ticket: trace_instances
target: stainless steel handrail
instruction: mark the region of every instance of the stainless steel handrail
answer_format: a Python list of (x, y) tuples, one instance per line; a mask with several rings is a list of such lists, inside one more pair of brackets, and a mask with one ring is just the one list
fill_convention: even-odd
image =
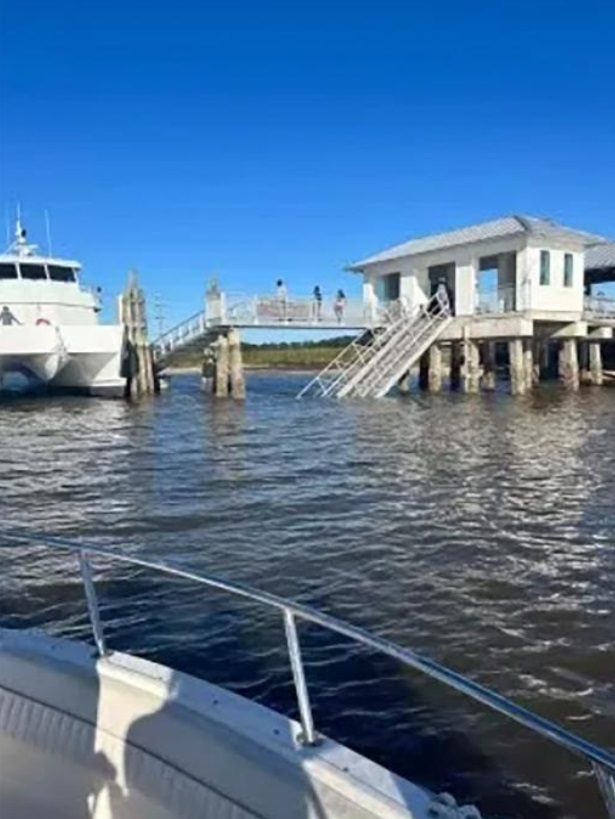
[(139, 557), (126, 555), (113, 549), (75, 542), (62, 538), (0, 528), (0, 538), (15, 542), (28, 542), (77, 554), (97, 651), (102, 656), (108, 653), (103, 631), (89, 557), (94, 555), (184, 578), (280, 610), (283, 615), (287, 644), (302, 727), (301, 741), (308, 745), (318, 744), (318, 739), (314, 726), (296, 624), (297, 619), (309, 621), (383, 653), (412, 668), (417, 670), (522, 725), (537, 734), (588, 760), (594, 770), (610, 819), (615, 819), (615, 755), (577, 736), (546, 719), (442, 665), (409, 649), (401, 647), (329, 615), (324, 614), (312, 608), (254, 588), (246, 584), (232, 583), (217, 577), (202, 575), (167, 561), (154, 561)]

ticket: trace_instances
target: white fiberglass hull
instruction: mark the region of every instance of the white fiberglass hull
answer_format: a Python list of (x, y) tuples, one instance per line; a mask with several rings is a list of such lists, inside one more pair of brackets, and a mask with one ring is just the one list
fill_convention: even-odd
[(125, 380), (121, 375), (121, 365), (124, 333), (121, 325), (54, 326), (44, 325), (20, 325), (0, 326), (0, 390), (7, 374), (18, 372), (39, 384), (45, 385), (54, 390), (103, 395), (123, 395)]
[(0, 802), (11, 819), (30, 819), (35, 816), (55, 816), (64, 819), (239, 819), (429, 819), (432, 795), (325, 737), (316, 747), (305, 747), (297, 740), (301, 726), (277, 713), (207, 683), (133, 656), (118, 653), (96, 660), (88, 646), (31, 633), (0, 630)]

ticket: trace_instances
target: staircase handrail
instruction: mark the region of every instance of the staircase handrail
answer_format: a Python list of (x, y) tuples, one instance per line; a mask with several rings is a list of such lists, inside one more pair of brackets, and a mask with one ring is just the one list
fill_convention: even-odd
[[(397, 301), (388, 303), (382, 311), (382, 320), (374, 325), (373, 329), (365, 331), (344, 348), (301, 390), (297, 397), (300, 398), (309, 393), (316, 384), (321, 384), (324, 395), (328, 394), (344, 375), (348, 375), (348, 368), (343, 370), (338, 367), (351, 351), (355, 357), (347, 364), (351, 369), (370, 350), (373, 343), (382, 343), (394, 331), (395, 325), (411, 312), (404, 298)], [(372, 332), (374, 336), (370, 345), (362, 345), (358, 342), (367, 332)], [(323, 380), (332, 371), (338, 371), (338, 377), (325, 384)], [(376, 332), (380, 327), (381, 333)]]
[[(395, 348), (392, 358), (383, 360), (383, 368), (373, 368), (359, 385), (359, 395), (363, 397), (370, 395), (379, 382), (385, 386), (380, 388), (385, 394), (391, 386), (386, 386), (392, 376), (393, 384), (398, 377), (397, 371), (401, 362), (409, 357), (417, 347), (421, 348), (426, 344), (431, 344), (434, 337), (434, 330), (439, 323), (442, 327), (451, 320), (449, 315), (441, 313), (434, 317), (428, 317), (420, 327), (416, 328), (417, 332), (407, 335), (405, 339), (403, 333), (400, 340), (406, 341)], [(419, 356), (424, 351), (420, 349)]]
[[(436, 293), (425, 305), (420, 305), (410, 312), (402, 303), (402, 316), (393, 325), (394, 331), (386, 341), (386, 344), (382, 344), (375, 352), (370, 363), (370, 369), (363, 373), (359, 372), (355, 374), (353, 379), (340, 392), (339, 397), (344, 397), (359, 386), (364, 379), (369, 382), (370, 375), (375, 372), (382, 375), (377, 365), (381, 362), (386, 368), (389, 345), (397, 335), (400, 340), (408, 333), (422, 326), (426, 328), (432, 325), (436, 317), (442, 313), (449, 314), (450, 310), (448, 300), (443, 295)], [(425, 319), (428, 324), (422, 324)]]

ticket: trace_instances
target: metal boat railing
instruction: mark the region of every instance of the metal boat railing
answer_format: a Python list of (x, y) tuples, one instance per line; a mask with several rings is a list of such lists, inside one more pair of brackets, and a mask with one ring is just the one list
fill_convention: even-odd
[(256, 589), (246, 584), (232, 583), (217, 577), (199, 574), (167, 561), (154, 561), (139, 557), (126, 555), (113, 549), (75, 542), (70, 540), (11, 529), (0, 529), (0, 538), (14, 542), (27, 542), (76, 554), (85, 592), (88, 610), (97, 652), (102, 657), (108, 654), (92, 571), (91, 558), (96, 556), (157, 571), (179, 577), (265, 605), (282, 612), (288, 651), (302, 729), (300, 741), (306, 745), (317, 745), (319, 741), (314, 724), (297, 628), (297, 620), (307, 621), (344, 636), (395, 659), (404, 665), (419, 671), (516, 722), (538, 735), (585, 759), (593, 769), (610, 819), (615, 819), (615, 755), (583, 739), (491, 690), (436, 662), (409, 649), (398, 646), (382, 638), (370, 634), (364, 630), (307, 606)]

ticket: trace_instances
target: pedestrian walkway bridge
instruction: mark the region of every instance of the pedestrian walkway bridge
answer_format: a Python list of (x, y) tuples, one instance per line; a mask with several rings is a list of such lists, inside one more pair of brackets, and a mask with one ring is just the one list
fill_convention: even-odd
[(208, 292), (205, 302), (205, 308), (165, 332), (153, 341), (154, 353), (157, 361), (162, 362), (170, 354), (177, 351), (206, 346), (211, 338), (229, 327), (239, 329), (316, 330), (342, 334), (346, 331), (355, 332), (378, 326), (384, 321), (385, 309), (369, 308), (359, 299), (348, 299), (341, 305), (326, 299), (319, 303), (312, 298), (292, 297), (281, 299), (275, 296), (265, 295), (229, 294), (216, 290)]
[(208, 294), (205, 309), (169, 330), (154, 341), (154, 356), (159, 368), (163, 367), (170, 354), (191, 349), (203, 349), (227, 328), (310, 329), (340, 333), (350, 331), (357, 336), (334, 360), (303, 389), (299, 396), (310, 395), (321, 397), (382, 397), (399, 381), (437, 339), (451, 320), (447, 298), (437, 294), (425, 305), (410, 309), (402, 302), (391, 302), (380, 308), (372, 308), (361, 301), (350, 301), (330, 305), (310, 299), (283, 299), (257, 296), (249, 297), (235, 297), (216, 291)]

